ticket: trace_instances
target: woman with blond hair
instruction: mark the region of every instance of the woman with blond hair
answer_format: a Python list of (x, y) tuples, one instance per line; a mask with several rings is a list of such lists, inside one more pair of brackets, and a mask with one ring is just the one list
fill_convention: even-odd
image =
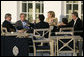
[(47, 23), (48, 21), (49, 25), (56, 26), (58, 22), (58, 20), (59, 19), (55, 18), (55, 12), (51, 11), (49, 11), (48, 14), (48, 18), (46, 20)]
[(56, 24), (57, 26), (58, 20), (59, 19), (55, 18), (55, 12), (53, 11), (49, 11), (48, 14), (48, 18), (47, 16), (46, 22), (48, 22), (50, 26), (53, 26), (53, 28), (51, 32), (53, 33), (50, 35), (55, 36), (55, 33), (57, 29)]

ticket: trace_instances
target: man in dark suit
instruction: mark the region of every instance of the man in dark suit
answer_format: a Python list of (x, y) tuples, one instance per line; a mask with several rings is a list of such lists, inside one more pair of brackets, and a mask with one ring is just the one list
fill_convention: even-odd
[[(84, 30), (83, 29), (83, 24), (82, 20), (78, 17), (78, 13), (77, 12), (73, 12), (72, 14), (72, 18), (74, 18), (69, 22), (68, 26), (70, 27), (74, 27), (74, 36), (75, 35), (79, 35), (83, 37), (83, 32), (75, 32), (76, 31)], [(78, 43), (80, 44), (77, 43), (79, 47), (79, 54), (77, 55), (81, 56), (82, 54), (82, 47), (83, 43), (81, 42)]]
[(8, 28), (7, 29), (8, 32), (13, 32), (11, 31), (15, 32), (16, 31), (15, 27), (11, 24), (11, 18), (12, 20), (11, 15), (12, 14), (7, 13), (5, 16), (5, 20), (2, 25), (2, 27)]
[(39, 18), (40, 22), (35, 24), (35, 28), (34, 26), (35, 29), (40, 29), (49, 28), (49, 24), (46, 22), (44, 22), (45, 17), (43, 17), (45, 16), (41, 14), (40, 16), (39, 14)]
[[(46, 22), (44, 22), (45, 17), (43, 17), (45, 16), (41, 14), (40, 16), (39, 14), (39, 18), (40, 22), (35, 24), (34, 29), (44, 29), (49, 28), (49, 24)], [(47, 38), (48, 38), (48, 33), (44, 36)], [(39, 32), (40, 34), (42, 33), (40, 32)]]
[(69, 23), (68, 26), (70, 27), (74, 27), (75, 32), (76, 31), (81, 30), (83, 30), (83, 24), (82, 20), (78, 17), (78, 13), (77, 12), (73, 12), (72, 15), (72, 19)]
[(29, 23), (26, 19), (25, 21), (25, 15), (26, 14), (22, 13), (20, 15), (20, 20), (16, 22), (15, 26), (18, 31), (20, 32), (24, 32), (23, 28), (24, 29), (29, 29), (29, 25), (28, 27)]
[(78, 31), (82, 31), (83, 29), (83, 24), (82, 20), (78, 17), (78, 13), (77, 12), (73, 12), (72, 15), (72, 20), (69, 22), (67, 26), (72, 27), (74, 27), (74, 35), (79, 35), (83, 37), (83, 32), (75, 32)]

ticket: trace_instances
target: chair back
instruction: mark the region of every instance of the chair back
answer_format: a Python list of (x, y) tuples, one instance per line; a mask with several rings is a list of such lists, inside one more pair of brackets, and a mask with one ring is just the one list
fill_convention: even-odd
[(75, 53), (74, 49), (75, 51), (75, 45), (74, 41), (73, 36), (64, 36), (62, 37), (57, 38), (57, 51), (58, 55), (60, 53)]
[(8, 33), (7, 28), (1, 26), (1, 33), (4, 34), (2, 33), (7, 33), (7, 31)]
[(75, 34), (72, 32), (56, 32), (55, 34), (58, 36), (73, 36)]
[(64, 32), (68, 31), (69, 33), (69, 31), (74, 32), (74, 28), (72, 27), (63, 27), (65, 28), (60, 28), (60, 32), (66, 31)]
[(40, 39), (45, 38), (50, 38), (50, 29), (48, 28), (46, 29), (34, 29), (34, 34), (33, 35), (37, 38), (42, 38)]
[(73, 32), (56, 32), (57, 38), (56, 36), (57, 40), (57, 55), (59, 55), (59, 53), (74, 53), (75, 51), (74, 52), (75, 48), (75, 44), (73, 34)]

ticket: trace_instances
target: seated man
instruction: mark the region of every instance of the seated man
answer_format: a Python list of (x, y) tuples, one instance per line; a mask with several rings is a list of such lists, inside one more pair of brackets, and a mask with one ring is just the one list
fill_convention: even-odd
[(38, 29), (49, 28), (49, 24), (46, 22), (44, 22), (45, 17), (43, 16), (45, 15), (39, 15), (39, 18), (40, 22), (35, 24), (35, 27), (33, 28)]
[(82, 20), (78, 17), (78, 13), (77, 12), (73, 12), (72, 15), (72, 19), (68, 24), (69, 27), (74, 27), (75, 32), (76, 31), (83, 30), (83, 24)]
[(12, 20), (11, 15), (12, 14), (7, 13), (5, 16), (5, 20), (2, 25), (2, 27), (8, 28), (7, 29), (7, 31), (10, 32), (15, 32), (16, 31), (15, 27), (11, 24), (11, 18)]
[[(78, 17), (78, 13), (77, 12), (73, 12), (72, 14), (72, 18), (74, 18), (69, 22), (68, 26), (70, 27), (74, 27), (74, 31), (78, 31), (83, 30), (83, 24), (82, 20)], [(83, 43), (79, 42), (79, 55), (82, 55), (82, 44)], [(79, 35), (83, 37), (83, 32), (74, 32), (74, 35)]]
[[(44, 22), (45, 17), (43, 17), (45, 16), (41, 14), (40, 16), (39, 14), (39, 18), (40, 22), (35, 24), (34, 29), (44, 29), (49, 28), (49, 24), (46, 22)], [(48, 32), (45, 36), (44, 34), (44, 37), (48, 38)], [(46, 43), (44, 44), (42, 45), (49, 45)], [(43, 34), (41, 32), (38, 33)], [(38, 42), (37, 46), (39, 44)]]
[[(44, 22), (45, 17), (43, 16), (45, 15), (39, 15), (39, 18), (40, 22), (35, 24), (34, 29), (44, 29), (49, 28), (49, 24), (46, 22)], [(48, 35), (46, 33), (45, 37), (48, 38)], [(39, 31), (39, 33), (40, 33), (40, 32)]]
[(60, 28), (67, 27), (68, 21), (68, 19), (66, 18), (62, 18), (62, 22), (61, 23), (57, 25), (59, 31)]
[(79, 35), (83, 37), (83, 33), (81, 32), (75, 32), (76, 31), (84, 30), (83, 29), (83, 24), (82, 20), (78, 17), (78, 13), (77, 12), (73, 12), (72, 15), (72, 19), (68, 24), (67, 26), (72, 27), (74, 28), (74, 36), (75, 35)]
[(16, 25), (16, 30), (17, 28), (18, 32), (24, 32), (26, 30), (24, 29), (29, 29), (29, 25), (28, 27), (29, 23), (26, 19), (25, 21), (25, 15), (26, 14), (22, 13), (20, 15), (20, 20), (16, 22), (15, 27)]
[(68, 23), (68, 19), (66, 18), (62, 18), (62, 22), (56, 26), (61, 27), (66, 27), (66, 26)]

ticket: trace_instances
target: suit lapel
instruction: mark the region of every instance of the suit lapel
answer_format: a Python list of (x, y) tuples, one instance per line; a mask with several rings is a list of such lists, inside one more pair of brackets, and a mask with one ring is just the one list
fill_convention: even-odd
[(22, 21), (20, 19), (20, 26), (24, 27), (23, 26)]

